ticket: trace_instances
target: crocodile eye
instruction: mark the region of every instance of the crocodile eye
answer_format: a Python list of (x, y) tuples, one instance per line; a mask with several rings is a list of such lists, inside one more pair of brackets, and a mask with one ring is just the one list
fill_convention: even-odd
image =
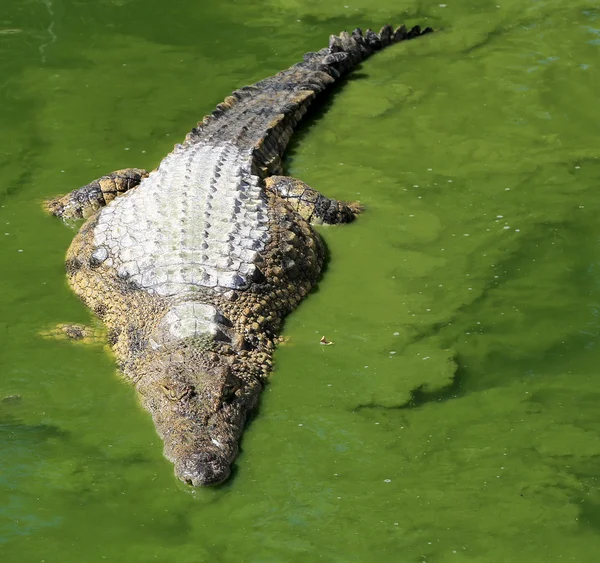
[(173, 389), (165, 385), (161, 385), (161, 387), (164, 393), (168, 400), (175, 401), (179, 400)]
[(188, 400), (194, 395), (195, 391), (194, 387), (190, 385), (186, 385), (180, 394), (178, 398), (178, 400), (180, 400), (184, 399)]
[(222, 402), (227, 403), (231, 402), (234, 398), (236, 389), (233, 385), (229, 384), (223, 387), (222, 394)]

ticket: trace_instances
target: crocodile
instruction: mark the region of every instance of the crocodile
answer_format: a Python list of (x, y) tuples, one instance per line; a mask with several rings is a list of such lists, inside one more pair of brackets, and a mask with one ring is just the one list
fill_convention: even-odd
[(429, 33), (430, 29), (383, 26), (380, 32), (355, 30), (331, 36), (327, 48), (305, 54), (302, 61), (277, 74), (235, 91), (186, 135), (152, 172), (136, 168), (115, 171), (46, 204), (47, 211), (66, 220), (85, 219), (67, 252), (66, 271), (71, 288), (107, 327), (107, 336), (122, 374), (134, 385), (143, 407), (149, 411), (178, 479), (193, 486), (219, 484), (229, 477), (248, 415), (255, 409), (272, 365), (272, 354), (284, 318), (307, 295), (318, 280), (324, 261), (324, 244), (312, 225), (350, 223), (361, 210), (360, 204), (329, 199), (301, 181), (283, 175), (282, 157), (291, 135), (312, 101), (373, 53), (392, 44)]

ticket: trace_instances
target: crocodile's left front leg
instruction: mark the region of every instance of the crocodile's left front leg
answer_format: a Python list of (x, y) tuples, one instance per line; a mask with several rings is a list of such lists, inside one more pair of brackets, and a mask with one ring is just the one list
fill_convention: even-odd
[(52, 199), (45, 203), (46, 210), (56, 216), (66, 219), (79, 219), (86, 218), (109, 202), (117, 196), (139, 185), (143, 178), (148, 176), (149, 172), (143, 169), (133, 168), (127, 168), (110, 173), (95, 180), (90, 183), (63, 196)]
[(298, 179), (285, 176), (269, 176), (265, 181), (267, 189), (279, 197), (287, 201), (296, 212), (309, 222), (313, 224), (332, 224), (347, 223), (353, 221), (356, 215), (362, 211), (361, 205), (356, 202), (346, 202), (328, 198)]

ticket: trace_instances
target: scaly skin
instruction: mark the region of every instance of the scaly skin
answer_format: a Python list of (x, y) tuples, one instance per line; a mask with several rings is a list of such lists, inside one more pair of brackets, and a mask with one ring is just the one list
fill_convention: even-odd
[(360, 30), (331, 37), (329, 48), (305, 55), (303, 62), (257, 84), (234, 92), (194, 129), (152, 173), (135, 168), (114, 172), (47, 204), (48, 210), (59, 217), (87, 218), (69, 249), (66, 263), (68, 279), (75, 293), (106, 323), (109, 340), (123, 374), (133, 382), (163, 441), (165, 456), (173, 462), (178, 478), (193, 485), (219, 484), (228, 477), (247, 415), (255, 408), (270, 369), (274, 343), (285, 316), (306, 296), (318, 279), (323, 263), (324, 245), (310, 223), (339, 223), (352, 221), (361, 206), (329, 199), (297, 179), (281, 176), (281, 159), (292, 131), (315, 97), (372, 53), (392, 43), (422, 34), (418, 28), (393, 30), (388, 25), (378, 34), (368, 30), (364, 37)]

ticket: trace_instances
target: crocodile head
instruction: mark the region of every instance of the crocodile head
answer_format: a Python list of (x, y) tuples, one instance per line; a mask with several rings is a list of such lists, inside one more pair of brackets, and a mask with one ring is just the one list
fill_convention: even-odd
[(146, 366), (137, 384), (144, 406), (151, 412), (157, 430), (164, 443), (164, 454), (174, 465), (175, 473), (179, 479), (194, 486), (213, 485), (225, 481), (230, 474), (230, 468), (238, 452), (238, 443), (248, 414), (255, 406), (263, 386), (258, 378), (240, 377), (230, 358), (225, 358), (189, 344), (157, 353)]

